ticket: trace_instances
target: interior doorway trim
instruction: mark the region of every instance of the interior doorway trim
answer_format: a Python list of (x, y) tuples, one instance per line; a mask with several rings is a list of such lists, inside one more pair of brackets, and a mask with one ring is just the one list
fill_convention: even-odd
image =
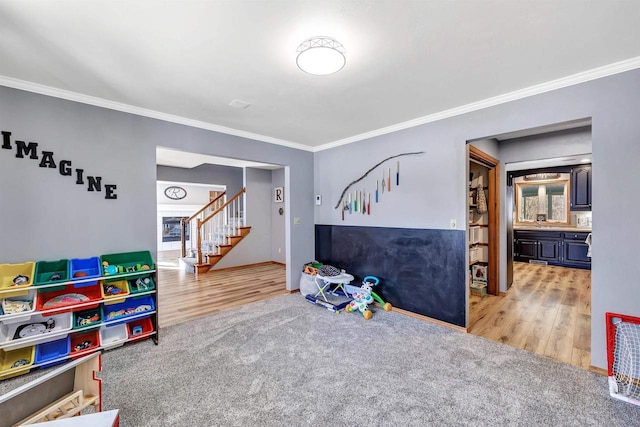
[(499, 160), (493, 157), (468, 143), (469, 160), (479, 163), (485, 166), (489, 169), (488, 176), (488, 198), (487, 203), (489, 220), (488, 227), (488, 280), (487, 293), (494, 295), (499, 295), (499, 256), (500, 204), (499, 190), (500, 168)]

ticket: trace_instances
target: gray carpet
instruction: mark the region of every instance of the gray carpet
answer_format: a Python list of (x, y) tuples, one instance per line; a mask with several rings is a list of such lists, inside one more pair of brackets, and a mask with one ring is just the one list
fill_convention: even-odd
[[(306, 302), (298, 293), (275, 298), (161, 330), (159, 347), (148, 341), (106, 352), (103, 357), (104, 409), (120, 408), (121, 426), (192, 426), (373, 425), (446, 426), (450, 425), (571, 426), (640, 426), (640, 408), (610, 398), (605, 377), (539, 356), (394, 313), (377, 310), (372, 320), (366, 321), (358, 314), (335, 314)], [(0, 384), (0, 392), (10, 384), (16, 385), (25, 379), (16, 378)]]

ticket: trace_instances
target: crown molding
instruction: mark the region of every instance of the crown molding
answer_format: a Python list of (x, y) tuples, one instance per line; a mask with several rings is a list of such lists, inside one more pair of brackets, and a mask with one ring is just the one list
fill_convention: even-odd
[(544, 83), (461, 106), (393, 125), (314, 147), (313, 151), (317, 152), (345, 145), (378, 136), (456, 116), (540, 94), (620, 73), (640, 68), (640, 57), (637, 57), (589, 70)]
[(217, 125), (210, 123), (191, 119), (131, 105), (61, 89), (0, 75), (0, 86), (4, 86), (85, 104), (146, 117), (216, 132), (240, 137), (269, 143), (306, 151), (313, 151), (312, 147), (302, 144), (240, 130)]
[(418, 118), (317, 146), (311, 146), (222, 126), (113, 101), (0, 75), (0, 86), (4, 86), (72, 101), (174, 123), (240, 137), (311, 152), (318, 152), (382, 135), (410, 128), (517, 100), (620, 73), (640, 68), (640, 56), (614, 63), (523, 89), (511, 92)]

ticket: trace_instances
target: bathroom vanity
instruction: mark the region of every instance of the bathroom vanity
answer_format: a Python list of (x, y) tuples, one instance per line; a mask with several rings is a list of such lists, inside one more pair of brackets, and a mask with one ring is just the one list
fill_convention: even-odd
[(540, 261), (552, 265), (587, 269), (591, 269), (591, 258), (587, 256), (589, 246), (585, 241), (591, 230), (582, 228), (568, 227), (557, 227), (515, 226), (514, 231), (514, 260), (523, 262)]

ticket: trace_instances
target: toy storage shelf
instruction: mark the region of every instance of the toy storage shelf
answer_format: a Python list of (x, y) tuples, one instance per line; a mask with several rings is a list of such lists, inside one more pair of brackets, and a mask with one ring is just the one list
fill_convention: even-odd
[[(0, 371), (0, 380), (22, 375), (40, 367), (48, 367), (94, 353), (150, 338), (158, 345), (157, 273), (149, 251), (104, 255), (99, 258), (52, 261), (39, 261), (31, 272), (37, 270), (38, 263), (43, 267), (42, 279), (24, 286), (0, 287), (0, 309), (3, 299), (13, 303), (22, 299), (31, 302), (31, 310), (7, 314), (0, 310), (0, 353), (30, 348), (34, 350), (39, 349), (56, 348), (54, 341), (67, 339), (81, 346), (65, 354), (53, 352), (50, 358), (42, 361), (32, 360), (30, 364)], [(86, 296), (89, 292), (100, 298), (87, 301), (74, 301), (62, 305), (44, 308), (43, 302), (37, 298), (77, 293)], [(88, 269), (84, 262), (102, 260), (103, 258), (111, 263), (128, 267), (145, 264), (148, 268), (107, 274), (106, 270), (101, 274), (102, 267)], [(62, 280), (52, 283), (45, 277), (48, 272), (62, 270), (59, 264), (68, 261), (70, 274), (62, 275)], [(90, 273), (85, 277), (71, 277), (78, 267)], [(45, 332), (37, 332), (36, 328), (43, 328), (55, 315), (53, 326)], [(114, 286), (116, 294), (109, 294), (104, 290), (112, 282)], [(3, 264), (5, 273), (13, 275), (12, 265)], [(113, 341), (102, 342), (103, 330), (106, 336), (114, 335)], [(91, 288), (97, 286), (103, 291), (97, 295)], [(124, 281), (124, 285), (117, 285), (118, 281)]]
[(0, 288), (0, 299), (4, 298), (3, 294), (14, 294), (18, 291), (41, 290), (48, 288), (68, 286), (99, 281), (111, 281), (115, 279), (125, 279), (129, 280), (133, 278), (141, 276), (154, 275), (158, 271), (155, 269), (151, 269), (149, 270), (126, 273), (120, 275), (108, 276), (102, 276), (98, 278), (93, 278), (81, 279), (70, 281), (66, 281), (41, 285), (33, 285), (25, 287), (13, 288)]
[(155, 310), (133, 315), (119, 320), (108, 322), (102, 322), (76, 329), (68, 329), (50, 333), (46, 335), (46, 341), (42, 341), (43, 337), (41, 336), (37, 336), (30, 338), (22, 338), (8, 342), (0, 343), (0, 349), (7, 351), (9, 351), (51, 341), (73, 334), (89, 331), (104, 326), (108, 327), (120, 322), (128, 322), (158, 314)]
[[(37, 364), (33, 364), (26, 366), (22, 369), (15, 370), (7, 373), (0, 373), (0, 380), (11, 378), (28, 373), (33, 369), (40, 367), (47, 367), (66, 362), (70, 360), (80, 358), (92, 353), (104, 351), (110, 349), (103, 346), (98, 346), (89, 352), (78, 354), (71, 354), (61, 357), (45, 361), (45, 362)], [(156, 335), (158, 331), (154, 331), (149, 333), (127, 339), (121, 343), (123, 344), (130, 343), (149, 338)]]
[[(111, 303), (115, 300), (120, 300), (137, 297), (145, 295), (153, 295), (157, 292), (154, 290), (149, 290), (127, 295), (116, 299), (104, 298), (98, 300), (68, 305), (63, 307), (43, 310), (39, 311), (37, 310), (26, 313), (17, 313), (0, 315), (0, 321), (9, 321), (29, 317), (34, 314), (43, 313), (50, 315), (66, 312), (75, 312), (90, 307), (105, 303)], [(0, 299), (2, 299), (2, 295), (0, 293)], [(29, 288), (25, 288), (25, 290), (29, 290)]]

